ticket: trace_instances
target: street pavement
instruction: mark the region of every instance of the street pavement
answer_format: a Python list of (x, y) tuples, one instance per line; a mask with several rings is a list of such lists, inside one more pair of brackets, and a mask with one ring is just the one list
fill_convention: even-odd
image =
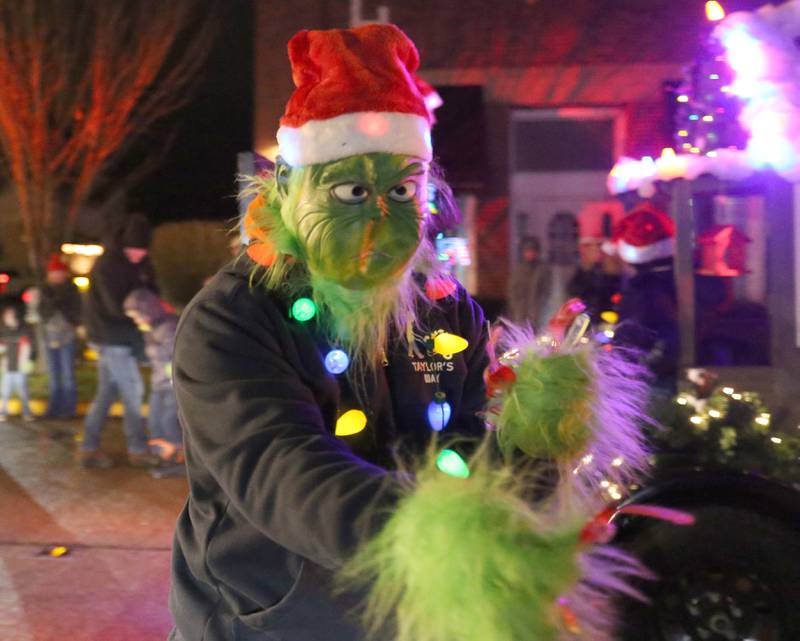
[[(172, 623), (167, 604), (171, 539), (175, 521), (188, 492), (185, 478), (152, 479), (147, 471), (126, 466), (121, 422), (117, 419), (108, 420), (103, 448), (118, 460), (118, 466), (108, 470), (85, 470), (75, 464), (81, 421), (39, 421), (28, 423), (13, 419), (0, 425), (0, 641), (164, 641)], [(64, 547), (67, 552), (59, 557), (50, 552), (55, 548)]]

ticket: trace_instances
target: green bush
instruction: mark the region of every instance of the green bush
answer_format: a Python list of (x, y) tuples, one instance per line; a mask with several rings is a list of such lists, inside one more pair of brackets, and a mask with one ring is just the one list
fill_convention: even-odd
[(209, 277), (216, 273), (219, 268), (232, 258), (230, 247), (230, 238), (223, 221), (195, 221), (164, 223), (155, 229), (151, 254), (163, 298), (180, 310), (188, 303)]

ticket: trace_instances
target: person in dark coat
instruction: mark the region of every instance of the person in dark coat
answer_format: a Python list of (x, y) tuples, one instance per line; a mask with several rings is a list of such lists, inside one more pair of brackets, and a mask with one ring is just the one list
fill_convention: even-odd
[(90, 274), (90, 285), (84, 310), (84, 316), (88, 342), (98, 350), (98, 386), (92, 405), (86, 417), (80, 455), (81, 465), (88, 467), (111, 467), (112, 461), (100, 448), (103, 427), (110, 407), (117, 397), (121, 398), (124, 408), (123, 426), (127, 442), (128, 463), (135, 466), (150, 466), (158, 462), (157, 458), (150, 454), (141, 414), (144, 386), (138, 366), (139, 357), (143, 354), (143, 339), (136, 326), (123, 310), (123, 301), (130, 292), (138, 288), (156, 289), (155, 275), (148, 257), (151, 230), (147, 219), (141, 215), (131, 215), (126, 219), (120, 236), (96, 262)]
[(539, 328), (544, 322), (545, 307), (552, 291), (552, 274), (549, 266), (541, 261), (541, 244), (539, 238), (534, 236), (523, 237), (520, 243), (520, 260), (513, 270), (509, 279), (508, 290), (508, 310), (510, 319), (514, 322), (522, 325), (529, 324), (535, 328)]
[(6, 421), (11, 398), (15, 393), (21, 404), (21, 414), (25, 421), (35, 420), (29, 404), (28, 383), (28, 376), (33, 366), (33, 340), (29, 327), (24, 324), (20, 308), (13, 304), (7, 304), (0, 309), (0, 421)]
[[(174, 542), (170, 604), (176, 625), (169, 638), (177, 641), (361, 641), (367, 637), (351, 611), (358, 594), (333, 594), (332, 577), (359, 545), (376, 534), (397, 499), (401, 483), (396, 458), (423, 452), (434, 434), (480, 436), (485, 432), (483, 372), (488, 362), (483, 313), (463, 288), (440, 273), (426, 231), (433, 215), (426, 210), (431, 116), (422, 98), (432, 90), (414, 76), (417, 57), (413, 44), (393, 25), (370, 25), (347, 30), (301, 32), (288, 44), (297, 87), (278, 134), (281, 154), (273, 178), (261, 181), (244, 223), (251, 241), (246, 254), (217, 274), (184, 310), (176, 338), (174, 381), (183, 428), (190, 495), (180, 516)], [(466, 340), (450, 354), (437, 347), (448, 333)], [(446, 400), (451, 411), (428, 413)], [(377, 69), (385, 82), (370, 86)], [(354, 83), (348, 89), (339, 86), (345, 77)]]
[(615, 231), (618, 254), (635, 272), (623, 286), (618, 307), (619, 321), (614, 342), (640, 350), (643, 359), (654, 375), (653, 387), (656, 394), (670, 396), (676, 392), (680, 350), (680, 340), (677, 313), (677, 298), (674, 273), (675, 225), (669, 216), (647, 204), (638, 207), (619, 222)]
[(177, 327), (177, 316), (171, 312), (157, 294), (151, 290), (140, 288), (130, 293), (126, 298), (123, 305), (126, 313), (134, 322), (144, 335), (146, 355), (150, 365), (150, 393), (148, 401), (148, 429), (150, 436), (149, 446), (160, 457), (160, 466), (152, 472), (159, 478), (183, 474), (183, 441), (177, 414), (177, 406), (172, 381), (172, 362), (175, 336)]
[(81, 322), (81, 300), (79, 291), (70, 278), (70, 271), (58, 254), (53, 253), (47, 266), (46, 283), (41, 290), (39, 306), (39, 312), (43, 329), (46, 348), (49, 382), (49, 395), (47, 409), (45, 414), (46, 418), (71, 418), (76, 415), (77, 395), (77, 388), (75, 376), (75, 358), (77, 343), (77, 329)]

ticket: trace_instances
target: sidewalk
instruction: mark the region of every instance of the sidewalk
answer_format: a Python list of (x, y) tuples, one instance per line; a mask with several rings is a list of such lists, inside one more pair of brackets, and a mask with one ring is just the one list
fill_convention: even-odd
[[(188, 492), (185, 479), (152, 479), (146, 471), (122, 466), (125, 449), (120, 420), (109, 420), (103, 446), (121, 465), (109, 470), (85, 470), (75, 465), (76, 436), (82, 427), (80, 421), (41, 421), (26, 423), (13, 419), (0, 425), (0, 611), (0, 641), (164, 641), (172, 623), (167, 607), (171, 539), (174, 523)], [(58, 557), (48, 554), (56, 546), (64, 546), (68, 553)]]

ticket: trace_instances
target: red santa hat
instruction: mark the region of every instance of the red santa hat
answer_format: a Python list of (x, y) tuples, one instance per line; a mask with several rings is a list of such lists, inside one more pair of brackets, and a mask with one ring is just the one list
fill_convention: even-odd
[(289, 42), (288, 50), (296, 89), (288, 102), (277, 135), (280, 157), (292, 167), (324, 163), (358, 154), (381, 152), (411, 155), (427, 160), (432, 158), (430, 131), (433, 120), (432, 112), (442, 101), (430, 86), (415, 75), (419, 62), (418, 52), (409, 38), (395, 25), (370, 24), (356, 28), (298, 32)]
[(639, 206), (620, 220), (614, 231), (614, 240), (616, 244), (618, 253), (622, 259), (628, 263), (640, 264), (672, 256), (675, 251), (675, 224), (667, 214), (657, 209), (650, 202)]
[(54, 272), (69, 272), (69, 268), (64, 262), (61, 257), (59, 253), (52, 253), (49, 259), (46, 269), (47, 273)]

